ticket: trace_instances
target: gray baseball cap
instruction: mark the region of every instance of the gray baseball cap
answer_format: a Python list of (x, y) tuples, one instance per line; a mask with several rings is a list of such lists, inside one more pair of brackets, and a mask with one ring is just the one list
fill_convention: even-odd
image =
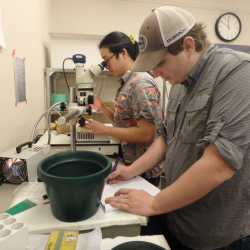
[(174, 43), (181, 38), (187, 34), (192, 28), (196, 22), (195, 18), (188, 12), (180, 8), (172, 6), (163, 6), (152, 11), (150, 15), (147, 16), (141, 27), (139, 34), (139, 47), (140, 53), (130, 70), (139, 72), (150, 71), (159, 64), (164, 55), (167, 50), (168, 46)]

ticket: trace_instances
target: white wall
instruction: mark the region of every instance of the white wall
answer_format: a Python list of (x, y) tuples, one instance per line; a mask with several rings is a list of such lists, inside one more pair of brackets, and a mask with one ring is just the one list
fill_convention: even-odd
[[(103, 36), (97, 36), (91, 35), (93, 36), (80, 35), (76, 36), (72, 34), (65, 34), (61, 35), (51, 34), (52, 39), (51, 40), (51, 52), (52, 50), (51, 59), (51, 67), (56, 68), (62, 68), (62, 63), (65, 58), (71, 57), (75, 54), (84, 54), (86, 57), (86, 61), (85, 68), (89, 67), (93, 64), (97, 64), (103, 60), (100, 56), (98, 46)], [(67, 60), (64, 64), (65, 68), (74, 68), (74, 64), (71, 60)]]
[[(51, 0), (23, 0), (19, 1), (15, 0), (0, 0), (1, 4), (1, 19), (4, 36), (7, 48), (0, 48), (0, 107), (1, 111), (0, 126), (0, 153), (10, 149), (24, 142), (29, 141), (33, 125), (43, 111), (44, 105), (44, 98), (43, 94), (44, 88), (44, 81), (43, 68), (50, 66), (50, 38), (49, 34), (51, 21), (50, 8)], [(16, 55), (26, 58), (25, 64), (26, 74), (26, 90), (27, 104), (21, 103), (15, 107), (14, 74), (13, 61), (11, 54), (14, 49), (16, 50)]]
[[(235, 45), (250, 45), (250, 34), (248, 31), (248, 24), (250, 20), (250, 6), (247, 0), (240, 0), (236, 1), (232, 0), (198, 0), (176, 0), (174, 1), (160, 0), (155, 1), (151, 0), (94, 0), (90, 1), (86, 0), (76, 0), (72, 1), (62, 0), (52, 0), (52, 44), (51, 51), (52, 67), (60, 67), (62, 61), (65, 57), (73, 55), (73, 53), (81, 53), (87, 56), (86, 68), (93, 64), (99, 63), (101, 59), (99, 55), (97, 45), (103, 36), (112, 31), (116, 30), (121, 31), (129, 35), (133, 34), (136, 40), (137, 40), (140, 27), (143, 21), (152, 9), (166, 5), (174, 5), (183, 8), (192, 13), (199, 22), (205, 23), (208, 36), (211, 42), (224, 44), (216, 36), (214, 29), (215, 22), (220, 15), (226, 12), (233, 11), (241, 18), (242, 26), (243, 27), (240, 36), (230, 44)], [(162, 91), (162, 80), (158, 78), (157, 81), (160, 88)], [(71, 62), (66, 66), (73, 67)], [(168, 92), (171, 85), (167, 84)]]
[(207, 30), (210, 40), (216, 43), (221, 42), (216, 36), (214, 29), (215, 22), (218, 17), (225, 12), (232, 11), (239, 15), (241, 19), (243, 28), (241, 34), (232, 44), (249, 45), (250, 38), (250, 34), (248, 31), (248, 27), (250, 15), (250, 6), (248, 0), (208, 0), (210, 1), (204, 0), (175, 0), (170, 1), (164, 0), (136, 0), (78, 0), (71, 1), (67, 0), (52, 0), (52, 33), (68, 34), (105, 35), (109, 32), (115, 30), (123, 31), (128, 34), (132, 34), (137, 37), (142, 22), (152, 9), (165, 5), (173, 5), (181, 7), (192, 13), (198, 21), (204, 22), (207, 26)]

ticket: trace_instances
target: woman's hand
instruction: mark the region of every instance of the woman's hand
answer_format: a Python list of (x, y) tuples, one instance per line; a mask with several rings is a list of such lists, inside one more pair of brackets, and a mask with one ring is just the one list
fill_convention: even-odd
[(86, 119), (85, 126), (83, 127), (89, 130), (87, 131), (82, 131), (83, 134), (87, 134), (102, 135), (108, 135), (108, 131), (109, 127), (100, 122), (90, 119)]
[(95, 95), (94, 98), (94, 104), (90, 104), (90, 105), (93, 109), (100, 110), (101, 111), (104, 106), (104, 105), (98, 96)]

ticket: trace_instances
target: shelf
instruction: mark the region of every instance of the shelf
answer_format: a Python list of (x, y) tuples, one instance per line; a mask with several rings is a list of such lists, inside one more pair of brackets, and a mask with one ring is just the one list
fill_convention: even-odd
[[(63, 73), (63, 69), (57, 68), (48, 68), (44, 69), (45, 74), (50, 75), (48, 76), (52, 76), (52, 75), (57, 73), (61, 74)], [(101, 77), (106, 76), (113, 77), (113, 75), (107, 70), (102, 71), (98, 76), (94, 76), (96, 77), (100, 77), (101, 75)], [(75, 69), (64, 69), (65, 73), (70, 74), (75, 74)]]

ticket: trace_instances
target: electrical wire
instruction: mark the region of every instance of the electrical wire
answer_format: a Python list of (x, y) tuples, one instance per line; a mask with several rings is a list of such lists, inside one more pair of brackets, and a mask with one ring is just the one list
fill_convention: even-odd
[(62, 66), (65, 80), (68, 90), (70, 93), (70, 88), (68, 83), (67, 80), (65, 71), (64, 66), (64, 62), (67, 60), (72, 60), (72, 58), (65, 58), (63, 61)]
[(100, 96), (104, 83), (104, 79), (106, 78), (105, 74), (102, 79), (102, 81), (99, 93), (98, 92), (98, 96)]

